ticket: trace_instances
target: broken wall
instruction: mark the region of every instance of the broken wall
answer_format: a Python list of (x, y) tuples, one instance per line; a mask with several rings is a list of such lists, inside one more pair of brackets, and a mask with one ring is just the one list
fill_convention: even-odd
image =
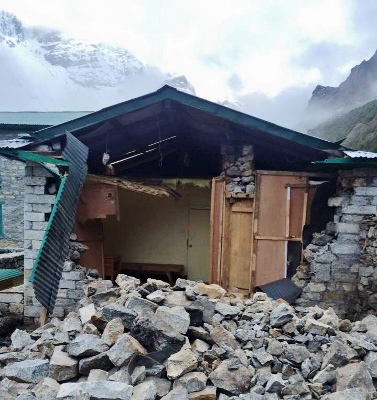
[[(377, 194), (377, 170), (365, 169), (361, 170), (341, 171), (339, 175), (339, 186), (338, 195), (329, 199), (329, 205), (335, 207), (334, 225), (329, 224), (327, 233), (329, 238), (322, 243), (312, 244), (304, 251), (308, 264), (301, 266), (293, 279), (295, 283), (304, 288), (303, 292), (297, 303), (304, 306), (312, 306), (316, 304), (322, 307), (333, 307), (339, 316), (353, 319), (367, 313), (377, 313), (377, 305), (375, 299), (377, 276), (376, 266), (377, 245), (376, 236)], [(335, 235), (333, 240), (331, 234)]]

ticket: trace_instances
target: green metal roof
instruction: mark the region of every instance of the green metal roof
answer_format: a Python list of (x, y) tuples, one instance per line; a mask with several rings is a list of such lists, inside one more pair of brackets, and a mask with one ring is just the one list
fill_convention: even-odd
[(339, 149), (339, 145), (322, 139), (317, 138), (282, 127), (269, 122), (209, 101), (180, 91), (167, 85), (165, 85), (157, 91), (101, 110), (64, 123), (41, 130), (36, 133), (39, 141), (49, 140), (59, 136), (64, 135), (66, 131), (74, 132), (78, 130), (95, 124), (100, 123), (112, 118), (144, 108), (158, 102), (169, 100), (177, 102), (183, 105), (188, 106), (245, 126), (265, 133), (301, 144), (318, 150)]
[(23, 275), (23, 271), (16, 269), (0, 269), (0, 281), (6, 280), (9, 279), (16, 277), (22, 276)]
[(62, 112), (0, 112), (0, 129), (4, 127), (14, 127), (24, 129), (29, 126), (34, 127), (40, 127), (38, 129), (45, 127), (61, 124), (71, 120), (79, 118), (90, 113), (90, 111), (66, 111)]

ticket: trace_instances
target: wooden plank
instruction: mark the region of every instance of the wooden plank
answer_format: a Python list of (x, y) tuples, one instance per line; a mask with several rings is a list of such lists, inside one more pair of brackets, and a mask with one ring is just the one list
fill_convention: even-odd
[(236, 193), (226, 192), (226, 198), (254, 198), (254, 194), (240, 193)]
[(286, 171), (276, 171), (260, 170), (256, 170), (256, 173), (260, 175), (275, 175), (280, 176), (296, 176), (315, 177), (332, 178), (337, 177), (337, 173), (312, 172), (306, 172), (302, 171), (298, 172)]
[(284, 237), (280, 236), (255, 236), (254, 239), (259, 240), (272, 240), (279, 241), (283, 240), (296, 241), (300, 241), (303, 239), (299, 238)]
[(230, 256), (229, 281), (229, 289), (237, 288), (248, 290), (250, 285), (251, 269), (252, 239), (253, 240), (253, 199), (244, 199), (239, 201), (231, 206)]
[(257, 240), (256, 247), (257, 247), (256, 252), (257, 257), (256, 261), (257, 267), (255, 275), (255, 286), (261, 285), (281, 279), (285, 277), (286, 264), (285, 253), (286, 241)]
[(230, 256), (230, 249), (231, 241), (230, 243), (231, 233), (231, 206), (229, 201), (224, 200), (223, 205), (223, 222), (222, 237), (221, 260), (221, 268), (220, 285), (225, 288), (229, 288), (229, 281), (230, 261), (231, 263)]
[(225, 181), (221, 179), (215, 178), (212, 180), (211, 199), (210, 222), (210, 283), (220, 284), (221, 273), (222, 238), (223, 222), (223, 209), (225, 186)]
[(289, 231), (288, 236), (292, 238), (302, 238), (302, 231), (303, 227), (305, 220), (303, 224), (303, 213), (305, 208), (305, 216), (306, 214), (306, 209), (307, 195), (305, 198), (305, 194), (307, 189), (302, 187), (300, 188), (290, 188), (291, 192), (290, 207), (293, 211), (290, 216)]

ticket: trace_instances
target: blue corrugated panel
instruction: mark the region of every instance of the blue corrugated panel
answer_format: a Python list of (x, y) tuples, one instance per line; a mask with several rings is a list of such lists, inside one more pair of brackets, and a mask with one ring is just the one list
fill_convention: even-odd
[(65, 148), (62, 154), (64, 160), (69, 161), (69, 172), (67, 176), (62, 178), (60, 186), (41, 247), (34, 268), (32, 278), (30, 279), (33, 283), (37, 300), (51, 313), (54, 308), (64, 263), (67, 257), (69, 245), (69, 237), (75, 222), (75, 216), (79, 200), (81, 190), (87, 174), (87, 166), (88, 148), (78, 140), (74, 136), (67, 132), (66, 136), (67, 140)]

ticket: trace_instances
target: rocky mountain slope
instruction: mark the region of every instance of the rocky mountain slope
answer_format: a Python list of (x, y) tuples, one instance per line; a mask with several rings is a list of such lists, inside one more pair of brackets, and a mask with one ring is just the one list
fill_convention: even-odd
[(186, 92), (194, 93), (194, 89), (184, 76), (164, 74), (156, 68), (145, 66), (132, 54), (126, 49), (105, 44), (86, 44), (64, 36), (60, 32), (26, 27), (13, 15), (0, 10), (0, 86), (4, 95), (0, 97), (0, 109), (6, 111), (28, 110), (33, 111), (42, 111), (67, 109), (67, 103), (72, 111), (80, 109), (84, 103), (86, 109), (94, 110), (144, 94), (157, 89), (166, 83)]
[(354, 108), (359, 107), (372, 100), (376, 99), (377, 95), (377, 51), (369, 60), (365, 60), (360, 64), (352, 68), (349, 77), (337, 87), (324, 86), (318, 85), (313, 92), (311, 99), (309, 101), (305, 117), (307, 125), (312, 127), (322, 122), (331, 117), (343, 115)]
[(322, 123), (316, 127), (308, 130), (308, 134), (335, 142), (343, 139), (342, 144), (354, 149), (363, 150), (377, 151), (377, 100), (374, 100), (364, 105), (353, 110), (341, 116), (334, 118)]

